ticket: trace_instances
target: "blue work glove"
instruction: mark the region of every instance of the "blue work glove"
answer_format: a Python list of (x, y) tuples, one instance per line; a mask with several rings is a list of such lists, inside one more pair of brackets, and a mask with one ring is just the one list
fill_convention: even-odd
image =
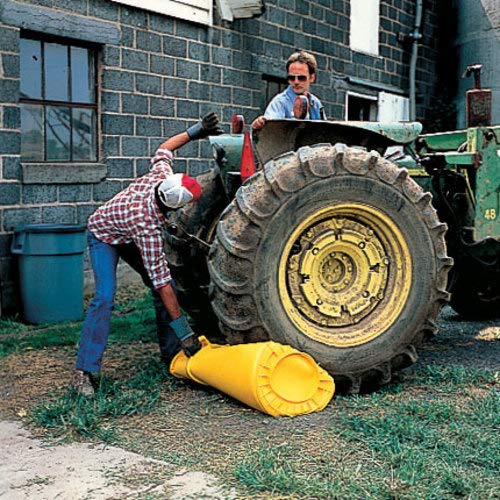
[(179, 340), (183, 351), (189, 357), (193, 355), (203, 347), (194, 333), (187, 320), (182, 314), (180, 317), (170, 322), (169, 324), (172, 329)]
[(201, 121), (190, 127), (186, 131), (191, 139), (194, 140), (204, 138), (210, 135), (219, 135), (223, 133), (223, 130), (219, 126), (219, 121), (217, 116), (213, 111), (203, 117)]

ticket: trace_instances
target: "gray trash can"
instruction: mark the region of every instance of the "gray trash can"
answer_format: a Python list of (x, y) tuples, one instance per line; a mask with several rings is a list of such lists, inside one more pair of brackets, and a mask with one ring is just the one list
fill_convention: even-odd
[(12, 253), (18, 255), (20, 287), (25, 321), (36, 324), (82, 319), (83, 314), (83, 255), (86, 245), (86, 227), (81, 225), (47, 224), (31, 224), (14, 228), (14, 236), (11, 247)]

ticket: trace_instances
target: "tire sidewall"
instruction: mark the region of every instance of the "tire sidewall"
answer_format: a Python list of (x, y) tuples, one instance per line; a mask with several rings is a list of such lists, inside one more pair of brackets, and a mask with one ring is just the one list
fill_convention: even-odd
[[(399, 187), (387, 184), (375, 177), (353, 175), (349, 174), (320, 179), (312, 178), (299, 192), (283, 196), (281, 206), (268, 221), (258, 246), (255, 259), (254, 296), (260, 318), (272, 339), (306, 351), (332, 373), (342, 373), (362, 371), (390, 360), (405, 346), (412, 343), (419, 343), (424, 322), (428, 316), (437, 272), (436, 250), (422, 214), (418, 207), (403, 195)], [(303, 220), (320, 209), (345, 203), (357, 203), (374, 207), (382, 212), (395, 223), (407, 244), (412, 258), (412, 281), (408, 298), (400, 314), (388, 329), (377, 337), (361, 345), (346, 348), (327, 346), (304, 335), (289, 318), (280, 299), (278, 278), (280, 261), (286, 244), (295, 228)], [(371, 321), (369, 315), (361, 321)]]

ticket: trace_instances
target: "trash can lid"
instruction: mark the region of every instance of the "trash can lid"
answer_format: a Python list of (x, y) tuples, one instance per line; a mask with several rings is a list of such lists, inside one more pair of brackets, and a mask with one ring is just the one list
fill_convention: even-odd
[(14, 228), (14, 232), (19, 233), (23, 232), (36, 233), (54, 233), (77, 232), (83, 231), (86, 229), (86, 225), (66, 224), (60, 224), (40, 223), (38, 224), (31, 224), (21, 225)]

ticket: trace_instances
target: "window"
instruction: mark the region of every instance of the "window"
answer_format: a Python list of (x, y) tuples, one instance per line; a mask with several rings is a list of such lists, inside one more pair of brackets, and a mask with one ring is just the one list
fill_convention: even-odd
[(350, 47), (354, 50), (367, 53), (374, 55), (378, 55), (379, 51), (379, 0), (350, 0), (350, 6), (351, 10), (350, 15)]
[(96, 116), (97, 115), (95, 53), (90, 47), (67, 44), (55, 39), (43, 39), (25, 36), (20, 39), (20, 56), (21, 160), (27, 162), (95, 162), (97, 157), (96, 130)]
[(288, 84), (287, 79), (268, 75), (263, 75), (262, 78), (266, 83), (266, 106), (272, 99), (274, 97), (279, 93), (283, 92), (287, 88)]
[(377, 118), (377, 97), (348, 92), (346, 98), (346, 119), (356, 121), (375, 121)]

